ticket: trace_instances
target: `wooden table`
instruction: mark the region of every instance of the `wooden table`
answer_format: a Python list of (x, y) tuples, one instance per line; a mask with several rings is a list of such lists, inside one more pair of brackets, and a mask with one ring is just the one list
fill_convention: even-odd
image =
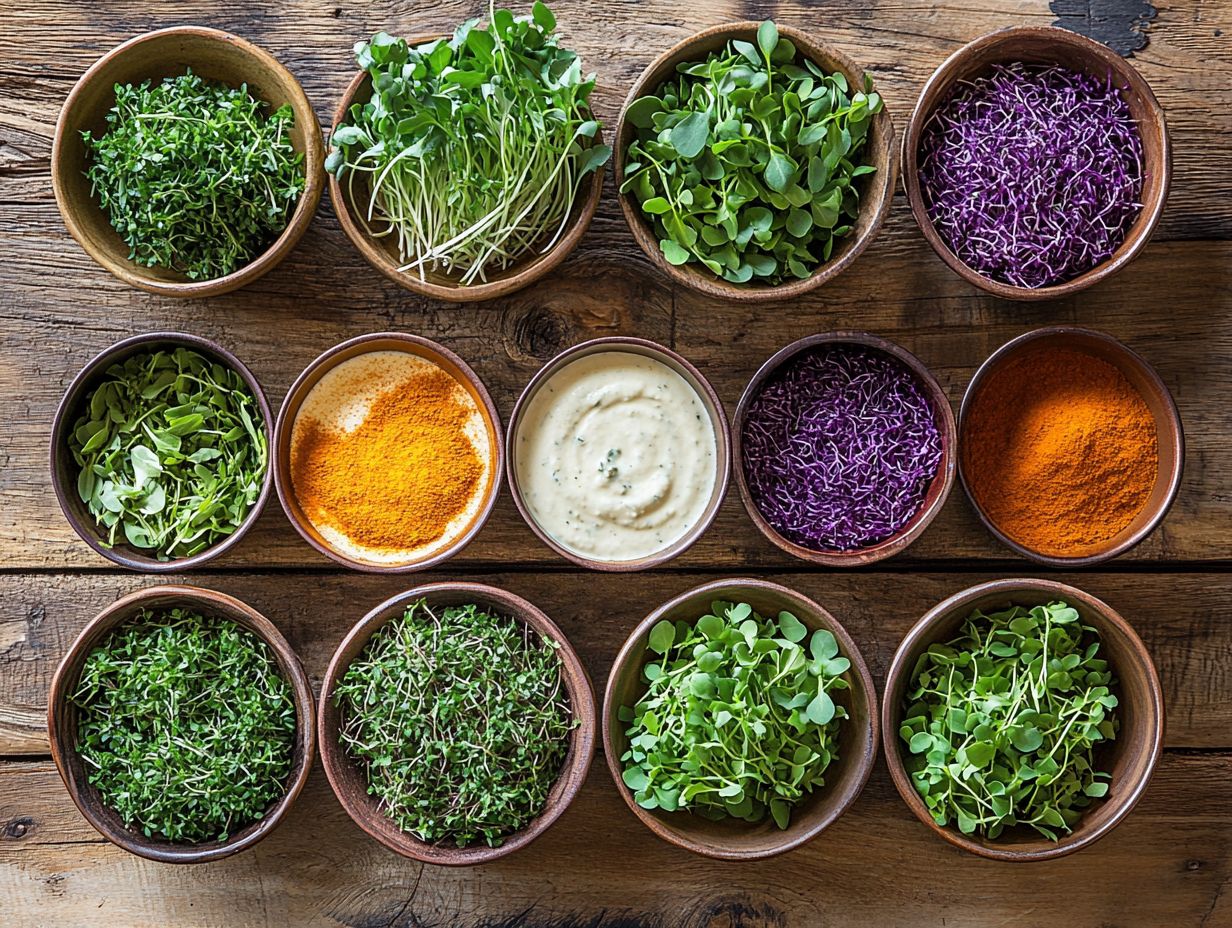
[[(298, 75), (326, 124), (352, 70), (351, 43), (381, 29), (403, 34), (443, 29), (481, 11), (481, 2), (165, 2), (136, 5), (4, 0), (0, 5), (0, 390), (0, 782), (0, 923), (13, 926), (505, 926), (523, 928), (685, 926), (1232, 926), (1232, 246), (1232, 2), (1179, 0), (1162, 10), (1136, 63), (1166, 107), (1176, 152), (1173, 194), (1153, 245), (1117, 278), (1068, 301), (1023, 306), (987, 298), (950, 273), (925, 245), (900, 194), (884, 231), (852, 269), (805, 301), (757, 308), (715, 304), (673, 287), (637, 251), (609, 188), (590, 234), (560, 270), (529, 290), (487, 305), (456, 307), (416, 299), (373, 272), (342, 234), (327, 202), (301, 245), (282, 266), (247, 289), (209, 302), (173, 302), (129, 289), (95, 266), (63, 229), (47, 171), (54, 120), (73, 82), (97, 56), (127, 37), (166, 24), (194, 22), (230, 29), (271, 50)], [(48, 757), (44, 711), (49, 678), (72, 636), (107, 602), (156, 579), (115, 570), (73, 535), (50, 494), (46, 448), (53, 409), (72, 376), (93, 354), (127, 335), (164, 328), (198, 333), (229, 346), (254, 370), (274, 403), (318, 352), (356, 334), (392, 328), (441, 340), (477, 368), (506, 418), (522, 385), (556, 351), (596, 334), (639, 334), (671, 345), (702, 368), (731, 411), (751, 373), (777, 348), (804, 334), (838, 328), (868, 329), (905, 345), (934, 370), (956, 404), (976, 365), (1012, 335), (1048, 323), (1078, 323), (1109, 331), (1147, 356), (1173, 391), (1185, 422), (1188, 458), (1184, 484), (1169, 519), (1136, 551), (1100, 569), (1061, 578), (1106, 599), (1135, 625), (1153, 653), (1167, 693), (1167, 751), (1141, 806), (1103, 842), (1066, 860), (1025, 866), (997, 865), (949, 848), (909, 814), (880, 765), (853, 810), (808, 848), (752, 866), (714, 863), (661, 843), (626, 810), (600, 758), (577, 802), (539, 843), (494, 865), (459, 871), (420, 866), (389, 853), (364, 835), (341, 810), (318, 767), (283, 827), (253, 850), (218, 864), (181, 868), (146, 863), (104, 842), (75, 811)], [(667, 597), (715, 575), (770, 575), (817, 598), (848, 626), (881, 684), (895, 646), (914, 619), (945, 596), (986, 578), (1040, 573), (995, 544), (957, 490), (934, 525), (906, 555), (868, 571), (826, 572), (786, 559), (755, 532), (733, 491), (710, 532), (671, 567), (636, 576), (600, 576), (572, 570), (533, 538), (506, 495), (469, 550), (429, 578), (481, 578), (538, 602), (574, 641), (598, 683), (631, 625)], [(998, 26), (1053, 21), (1045, 0), (846, 0), (814, 4), (673, 0), (560, 0), (553, 4), (567, 41), (598, 74), (597, 109), (610, 126), (634, 77), (659, 51), (705, 25), (768, 15), (830, 38), (874, 73), (900, 129), (926, 76), (958, 45)], [(349, 574), (317, 555), (293, 532), (275, 500), (238, 550), (185, 579), (248, 600), (282, 627), (316, 681), (343, 632), (369, 607), (414, 581)], [(1072, 2), (1079, 10), (1138, 5)]]

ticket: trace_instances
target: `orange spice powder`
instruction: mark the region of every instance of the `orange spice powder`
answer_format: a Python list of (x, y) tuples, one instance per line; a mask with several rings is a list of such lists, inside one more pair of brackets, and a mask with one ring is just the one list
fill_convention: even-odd
[(1073, 349), (1025, 352), (1009, 360), (984, 381), (964, 424), (961, 450), (967, 484), (990, 520), (1005, 534), (1030, 549), (1051, 556), (1083, 556), (1099, 552), (1137, 517), (1151, 494), (1158, 472), (1158, 438), (1155, 422), (1143, 397), (1114, 365)]
[(460, 385), (446, 371), (434, 366), (421, 369), (375, 398), (365, 419), (352, 433), (310, 418), (297, 422), (291, 462), (291, 479), (299, 503), (314, 522), (331, 526), (354, 543), (373, 549), (398, 551), (418, 549), (441, 538), (451, 521), (466, 510), (486, 470), (464, 429), (476, 410), (459, 397)]

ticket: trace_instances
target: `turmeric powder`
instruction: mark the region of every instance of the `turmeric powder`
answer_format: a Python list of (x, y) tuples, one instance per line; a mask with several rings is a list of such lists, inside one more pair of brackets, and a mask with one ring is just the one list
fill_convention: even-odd
[(1145, 505), (1156, 482), (1159, 458), (1157, 428), (1145, 400), (1117, 368), (1102, 359), (1071, 349), (1025, 351), (992, 372), (983, 383), (964, 422), (961, 444), (966, 484), (983, 512), (1004, 534), (1029, 549), (1050, 556), (1079, 557), (1099, 553), (1134, 520)]
[(452, 521), (467, 510), (488, 470), (465, 429), (478, 409), (452, 375), (433, 364), (422, 364), (375, 395), (362, 421), (351, 432), (302, 413), (296, 421), (291, 450), (291, 478), (297, 501), (315, 526), (328, 525), (356, 545), (383, 551), (414, 551), (441, 539)]

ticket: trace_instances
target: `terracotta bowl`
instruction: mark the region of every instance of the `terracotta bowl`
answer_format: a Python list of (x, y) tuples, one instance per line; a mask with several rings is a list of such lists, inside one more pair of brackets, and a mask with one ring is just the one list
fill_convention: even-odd
[[(1130, 262), (1149, 241), (1165, 205), (1171, 177), (1171, 150), (1164, 112), (1146, 81), (1130, 63), (1104, 45), (1065, 29), (1035, 25), (1002, 29), (972, 41), (947, 58), (927, 81), (907, 124), (902, 147), (902, 175), (912, 213), (927, 241), (949, 267), (970, 283), (998, 297), (1019, 300), (1044, 300), (1069, 296), (1108, 277)], [(989, 279), (962, 262), (942, 239), (928, 216), (920, 186), (918, 157), (922, 133), (933, 114), (959, 82), (977, 77), (996, 63), (1056, 64), (1104, 79), (1109, 77), (1122, 91), (1141, 132), (1144, 153), (1145, 181), (1142, 193), (1143, 208), (1121, 246), (1104, 262), (1071, 280), (1042, 288), (1025, 288)]]
[[(764, 363), (746, 387), (736, 411), (732, 428), (736, 479), (741, 498), (750, 517), (762, 534), (782, 550), (800, 559), (828, 567), (856, 567), (871, 564), (899, 553), (920, 537), (943, 507), (954, 482), (957, 444), (955, 418), (945, 392), (931, 372), (911, 353), (889, 341), (866, 333), (854, 332), (834, 332), (805, 337), (783, 348)], [(933, 409), (941, 441), (942, 457), (919, 511), (909, 522), (892, 535), (875, 545), (848, 551), (827, 551), (808, 548), (789, 540), (772, 527), (759, 510), (751, 494), (743, 465), (742, 434), (749, 408), (764, 384), (783, 364), (801, 352), (826, 344), (842, 344), (868, 347), (889, 355), (903, 363), (914, 376)]]
[(261, 424), (268, 438), (273, 432), (273, 417), (262, 388), (248, 368), (230, 352), (210, 340), (183, 333), (155, 332), (121, 340), (93, 358), (73, 380), (60, 403), (53, 421), (50, 450), (51, 480), (60, 508), (76, 533), (97, 553), (125, 568), (154, 573), (178, 572), (198, 567), (236, 546), (257, 520), (264, 508), (272, 485), (272, 465), (267, 465), (260, 494), (243, 522), (234, 532), (203, 551), (191, 556), (162, 561), (129, 544), (121, 532), (114, 547), (108, 548), (102, 542), (104, 535), (77, 491), (78, 469), (68, 445), (68, 436), (88, 397), (104, 379), (108, 368), (136, 354), (178, 347), (186, 347), (223, 364), (239, 374), (255, 398), (261, 413)]
[[(252, 607), (225, 594), (201, 588), (179, 585), (150, 587), (122, 597), (95, 617), (73, 642), (54, 675), (49, 696), (48, 723), (53, 758), (72, 799), (88, 822), (109, 841), (137, 856), (164, 863), (199, 863), (224, 858), (255, 845), (273, 831), (299, 796), (312, 766), (315, 751), (314, 706), (311, 686), (295, 652), (275, 626)], [(206, 615), (229, 619), (255, 634), (273, 651), (281, 671), (293, 691), (297, 721), (290, 776), (285, 794), (260, 819), (235, 833), (226, 842), (180, 843), (149, 837), (126, 826), (120, 817), (103, 803), (96, 789), (88, 781), (88, 775), (77, 749), (77, 710), (71, 699), (87, 656), (113, 630), (129, 621), (143, 609), (158, 610), (190, 606)]]
[[(563, 813), (581, 789), (594, 754), (597, 723), (594, 692), (583, 664), (563, 633), (540, 609), (518, 596), (484, 584), (455, 582), (427, 584), (394, 596), (373, 609), (350, 630), (333, 655), (323, 681), (319, 705), (318, 728), (321, 755), (327, 778), (344, 809), (363, 830), (388, 848), (408, 858), (433, 864), (456, 866), (487, 863), (517, 851), (543, 834)], [(544, 637), (558, 643), (562, 675), (577, 723), (558, 781), (552, 789), (542, 813), (523, 829), (508, 836), (498, 848), (481, 843), (464, 848), (427, 843), (400, 829), (383, 811), (379, 800), (368, 793), (366, 776), (338, 739), (343, 720), (334, 694), (341, 678), (378, 628), (403, 614), (410, 603), (421, 599), (438, 608), (471, 603), (524, 623)]]
[[(619, 193), (620, 206), (637, 243), (652, 262), (671, 279), (709, 297), (740, 302), (763, 302), (793, 299), (811, 291), (837, 276), (854, 262), (876, 236), (889, 211), (893, 198), (897, 166), (892, 119), (885, 108), (872, 119), (864, 156), (878, 170), (857, 182), (862, 206), (851, 234), (836, 242), (831, 257), (805, 279), (791, 280), (775, 286), (727, 282), (696, 262), (678, 266), (668, 263), (658, 244), (658, 238), (635, 197)], [(686, 39), (666, 51), (642, 72), (626, 99), (617, 128), (613, 159), (617, 191), (623, 186), (626, 152), (636, 131), (626, 117), (630, 105), (639, 98), (656, 93), (664, 81), (674, 77), (679, 63), (704, 60), (710, 53), (721, 50), (730, 40), (737, 39), (755, 43), (759, 22), (745, 21), (710, 27)], [(810, 59), (830, 73), (842, 72), (852, 87), (863, 87), (865, 70), (834, 46), (820, 41), (806, 33), (779, 23), (778, 34), (794, 43), (800, 55)]]
[(1056, 556), (1034, 551), (1005, 534), (988, 516), (971, 489), (969, 467), (960, 454), (959, 476), (969, 501), (985, 526), (1001, 543), (1019, 555), (1046, 566), (1069, 569), (1093, 566), (1124, 554), (1146, 538), (1165, 517), (1177, 494), (1183, 473), (1185, 448), (1182, 422), (1169, 390), (1155, 371), (1142, 357), (1114, 338), (1102, 332), (1071, 326), (1051, 326), (1025, 333), (1002, 346), (982, 364), (968, 386), (960, 408), (959, 431), (960, 439), (967, 427), (970, 410), (989, 376), (1011, 359), (1024, 353), (1060, 348), (1080, 351), (1111, 364), (1119, 370), (1143, 397), (1156, 423), (1159, 446), (1159, 466), (1153, 489), (1141, 512), (1099, 552), (1082, 556)]
[[(312, 107), (295, 77), (270, 54), (233, 34), (198, 26), (184, 26), (158, 30), (133, 38), (107, 53), (85, 72), (67, 98), (56, 125), (51, 170), (57, 204), (71, 234), (95, 261), (127, 284), (154, 293), (175, 297), (201, 297), (221, 295), (256, 280), (283, 260), (306, 232), (322, 194), (324, 155), (320, 127)], [(85, 130), (99, 136), (106, 127), (105, 118), (115, 101), (114, 86), (118, 83), (137, 83), (183, 74), (186, 68), (205, 78), (234, 86), (246, 83), (253, 96), (269, 103), (271, 110), (289, 103), (295, 115), (290, 139), (296, 151), (304, 154), (305, 187), (287, 226), (265, 252), (226, 276), (196, 282), (171, 269), (144, 266), (129, 260), (129, 250), (94, 197), (85, 174), (87, 154), (81, 133)]]
[[(537, 537), (561, 556), (584, 568), (610, 572), (628, 572), (661, 566), (690, 548), (712, 523), (727, 492), (731, 468), (731, 435), (721, 401), (711, 385), (696, 367), (672, 350), (649, 340), (620, 336), (609, 336), (590, 340), (563, 351), (541, 368), (524, 389), (511, 415), (508, 427), (507, 477), (516, 506), (527, 524)], [(603, 561), (573, 552), (558, 542), (536, 522), (527, 505), (521, 491), (517, 467), (518, 438), (522, 415), (542, 386), (554, 375), (572, 361), (589, 355), (607, 352), (627, 352), (651, 358), (664, 364), (677, 373), (695, 390), (708, 414), (716, 437), (717, 474), (710, 501), (695, 526), (677, 541), (657, 553), (633, 560), (621, 561)]]
[[(872, 770), (877, 750), (878, 713), (873, 681), (858, 648), (843, 626), (824, 608), (798, 592), (770, 582), (751, 578), (713, 581), (690, 590), (665, 603), (640, 622), (624, 644), (615, 661), (606, 688), (602, 720), (604, 754), (616, 787), (632, 812), (661, 839), (701, 855), (722, 860), (751, 860), (769, 857), (797, 848), (817, 837), (850, 807), (862, 790)], [(841, 654), (851, 661), (851, 669), (844, 675), (851, 688), (836, 695), (836, 703), (845, 707), (850, 717), (842, 724), (837, 756), (825, 774), (825, 784), (793, 809), (788, 829), (782, 831), (770, 820), (755, 825), (738, 820), (713, 821), (686, 811), (668, 812), (642, 809), (622, 780), (622, 756), (628, 748), (626, 725), (617, 717), (621, 706), (633, 706), (646, 690), (641, 678), (651, 630), (660, 620), (693, 622), (708, 611), (715, 599), (749, 603), (760, 615), (769, 616), (789, 610), (811, 631), (828, 628), (837, 638)]]
[[(277, 495), (291, 524), (313, 548), (339, 563), (356, 570), (383, 573), (401, 573), (429, 569), (455, 555), (470, 543), (486, 521), (498, 496), (504, 458), (504, 442), (498, 413), (489, 393), (477, 374), (458, 356), (438, 343), (415, 335), (387, 332), (356, 337), (331, 348), (315, 359), (293, 383), (280, 410), (274, 432), (271, 457)], [(452, 542), (435, 553), (410, 562), (380, 563), (359, 559), (334, 548), (309, 519), (296, 496), (291, 476), (291, 450), (295, 421), (307, 397), (324, 376), (342, 363), (364, 354), (380, 351), (404, 352), (430, 361), (452, 376), (471, 396), (484, 418), (491, 451), (489, 486), (475, 516), (467, 528)]]
[[(924, 614), (900, 644), (889, 671), (882, 706), (882, 736), (886, 761), (897, 790), (914, 814), (931, 830), (955, 846), (990, 859), (1022, 863), (1061, 857), (1087, 847), (1109, 832), (1131, 811), (1145, 790), (1162, 751), (1164, 720), (1163, 694), (1152, 660), (1133, 628), (1107, 604), (1075, 588), (1049, 580), (1007, 579), (978, 584), (951, 597)], [(1116, 739), (1095, 756), (1100, 768), (1113, 774), (1108, 798), (1094, 802), (1072, 833), (1053, 843), (1025, 825), (1011, 829), (995, 840), (961, 834), (956, 827), (937, 826), (904, 767), (905, 752), (899, 730), (903, 713), (903, 700), (919, 657), (932, 644), (952, 640), (965, 618), (975, 610), (1001, 610), (1013, 604), (1029, 608), (1061, 599), (1079, 611), (1081, 621), (1097, 630), (1101, 640), (1101, 650), (1120, 682), (1113, 690), (1120, 702), (1117, 710), (1121, 727)]]
[[(365, 178), (355, 177), (353, 184), (345, 175), (342, 183), (332, 174), (327, 177), (331, 201), (346, 235), (369, 263), (383, 275), (403, 288), (430, 298), (459, 303), (480, 301), (506, 296), (539, 280), (561, 264), (576, 247), (589, 227), (599, 204), (605, 169), (600, 167), (579, 188), (565, 231), (548, 251), (526, 257), (503, 271), (489, 274), (487, 281), (463, 286), (457, 276), (440, 271), (425, 270), (422, 280), (417, 271), (399, 271), (408, 261), (401, 258), (396, 240), (393, 236), (373, 237), (368, 230), (366, 207), (371, 189)], [(334, 114), (334, 127), (344, 124), (352, 105), (366, 103), (372, 95), (371, 76), (365, 71), (359, 71), (351, 80)], [(408, 38), (408, 44), (413, 47), (448, 37), (437, 33)], [(595, 135), (594, 144), (603, 144), (602, 130)]]

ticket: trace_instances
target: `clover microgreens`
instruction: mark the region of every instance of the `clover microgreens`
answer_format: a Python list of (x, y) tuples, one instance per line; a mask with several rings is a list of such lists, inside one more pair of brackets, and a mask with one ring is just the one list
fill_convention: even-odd
[(836, 756), (841, 720), (848, 716), (832, 695), (849, 687), (843, 676), (851, 667), (831, 631), (818, 630), (811, 633), (792, 613), (780, 612), (775, 620), (761, 617), (748, 604), (717, 601), (696, 623), (659, 621), (649, 634), (649, 658), (641, 670), (647, 690), (634, 707), (620, 707), (619, 718), (628, 724), (629, 749), (622, 755), (623, 779), (641, 807), (669, 811), (688, 810), (711, 819), (734, 817), (756, 823), (769, 813), (779, 829), (788, 827), (792, 806), (824, 783), (823, 774)]
[[(354, 47), (359, 66), (372, 76), (372, 98), (354, 104), (332, 134), (333, 150), (324, 166), (345, 183), (352, 200), (374, 236), (393, 236), (404, 265), (399, 269), (422, 277), (437, 269), (457, 276), (465, 284), (480, 282), (532, 253), (549, 250), (567, 227), (582, 180), (607, 163), (610, 147), (593, 143), (601, 125), (590, 114), (588, 99), (594, 87), (594, 75), (584, 77), (577, 53), (558, 45), (555, 17), (546, 5), (536, 0), (530, 16), (514, 17), (510, 11), (490, 5), (489, 25), (474, 19), (462, 23), (451, 37), (416, 46), (382, 32)], [(366, 196), (355, 179), (368, 180)]]
[(947, 643), (931, 645), (915, 664), (899, 734), (911, 752), (906, 763), (911, 779), (939, 826), (955, 822), (962, 833), (996, 838), (1013, 825), (1026, 825), (1053, 840), (1071, 831), (1093, 800), (1108, 793), (1110, 774), (1098, 768), (1095, 752), (1100, 744), (1114, 739), (1118, 729), (1114, 676), (1106, 660), (1097, 656), (1101, 644), (1096, 630), (1082, 623), (1078, 611), (1062, 601), (1027, 609), (1017, 606), (988, 615), (976, 610), (964, 622), (959, 635)]
[(296, 709), (289, 684), (282, 676), (272, 649), (251, 632), (226, 618), (207, 617), (184, 607), (157, 613), (144, 611), (104, 639), (86, 658), (72, 700), (77, 707), (77, 746), (89, 779), (103, 801), (129, 826), (138, 826), (144, 834), (189, 843), (224, 839), (264, 816), (271, 804), (283, 795), (290, 774), (296, 727)]
[(130, 259), (140, 264), (178, 270), (194, 281), (223, 277), (258, 256), (285, 228), (306, 184), (302, 153), (295, 152), (290, 135), (295, 118), (289, 104), (267, 113), (268, 107), (249, 93), (245, 84), (237, 88), (207, 81), (192, 72), (158, 82), (115, 85), (115, 104), (106, 117), (107, 129), (100, 138), (87, 131), (82, 133), (89, 160), (86, 175), (111, 223), (131, 250)]
[(680, 64), (676, 77), (630, 105), (626, 114), (636, 133), (625, 155), (623, 193), (632, 193), (653, 225), (665, 258), (675, 266), (697, 261), (723, 279), (740, 284), (752, 281), (773, 285), (792, 278), (806, 278), (831, 256), (836, 241), (850, 234), (861, 203), (854, 181), (876, 170), (861, 159), (871, 120), (884, 106), (867, 76), (863, 90), (852, 93), (842, 72), (827, 73), (779, 34), (773, 22), (765, 21), (758, 30), (756, 45), (735, 39), (703, 61)]
[(85, 400), (84, 409), (68, 434), (69, 448), (79, 469), (77, 491), (104, 532), (103, 545), (114, 546), (118, 533), (137, 549), (152, 551), (161, 560), (191, 556), (237, 530), (260, 495), (267, 466), (267, 439), (256, 399), (238, 372), (185, 347), (136, 354), (109, 367), (103, 380)]
[(562, 677), (559, 645), (520, 622), (467, 604), (436, 609), (421, 599), (378, 630), (343, 675), (333, 695), (342, 715), (340, 741), (365, 769), (369, 792), (398, 827), (429, 843), (451, 842), (462, 848), (481, 840), (494, 847), (541, 813), (562, 769), (575, 723)]

